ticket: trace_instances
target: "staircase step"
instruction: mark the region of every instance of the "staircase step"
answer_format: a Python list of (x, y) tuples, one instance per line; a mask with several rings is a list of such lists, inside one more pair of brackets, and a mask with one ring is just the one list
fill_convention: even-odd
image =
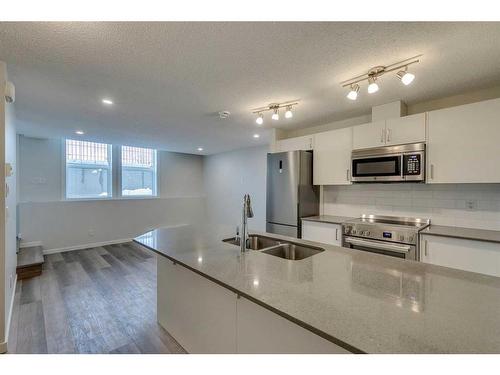
[(42, 273), (42, 269), (44, 261), (43, 249), (42, 246), (35, 246), (33, 247), (21, 248), (18, 254), (17, 271), (18, 279), (25, 279), (33, 277), (38, 276)]

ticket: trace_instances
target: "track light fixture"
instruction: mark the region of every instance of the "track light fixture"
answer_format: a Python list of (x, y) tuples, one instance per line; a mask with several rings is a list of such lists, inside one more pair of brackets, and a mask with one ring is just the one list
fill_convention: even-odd
[(347, 98), (351, 100), (356, 100), (359, 92), (360, 88), (358, 84), (354, 84), (350, 86), (350, 90), (348, 94), (347, 93)]
[(285, 113), (284, 117), (287, 119), (293, 118), (293, 106), (299, 105), (298, 101), (288, 101), (290, 102), (278, 103), (272, 103), (265, 107), (257, 108), (252, 111), (252, 113), (257, 114), (256, 122), (258, 125), (262, 125), (264, 121), (263, 114), (264, 112), (271, 111), (273, 112), (271, 118), (277, 122), (280, 118), (280, 114), (279, 112), (281, 108), (285, 108)]
[(379, 87), (377, 80), (383, 75), (390, 72), (397, 71), (396, 77), (397, 76), (405, 86), (411, 84), (415, 78), (414, 74), (408, 72), (408, 66), (419, 62), (422, 55), (418, 55), (409, 59), (404, 60), (394, 64), (386, 66), (377, 66), (372, 68), (366, 73), (348, 80), (341, 82), (341, 87), (349, 87), (350, 89), (346, 97), (351, 100), (356, 100), (359, 92), (359, 82), (368, 81), (368, 86), (367, 91), (371, 94), (379, 91)]
[(368, 86), (367, 90), (369, 94), (371, 94), (376, 92), (379, 90), (379, 86), (378, 85), (375, 81), (376, 81), (376, 77), (374, 76), (370, 76), (368, 80), (369, 85)]
[(412, 83), (415, 77), (415, 75), (407, 71), (408, 69), (406, 66), (405, 69), (398, 72), (397, 75), (398, 77), (404, 85), (408, 85)]
[(259, 113), (258, 118), (257, 116), (256, 122), (258, 125), (262, 125), (264, 121), (263, 118), (263, 114), (261, 113)]
[(279, 120), (279, 108), (274, 108), (273, 111), (272, 117), (271, 115), (272, 120), (276, 120), (275, 121)]

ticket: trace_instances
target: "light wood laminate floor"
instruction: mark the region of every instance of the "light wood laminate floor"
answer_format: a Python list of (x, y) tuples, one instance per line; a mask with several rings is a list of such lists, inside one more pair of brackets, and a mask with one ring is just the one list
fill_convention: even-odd
[(54, 254), (46, 256), (42, 275), (31, 279), (19, 281), (16, 288), (15, 300), (8, 346), (10, 353), (184, 353), (183, 348), (157, 323), (156, 310), (156, 255), (134, 243), (127, 243)]

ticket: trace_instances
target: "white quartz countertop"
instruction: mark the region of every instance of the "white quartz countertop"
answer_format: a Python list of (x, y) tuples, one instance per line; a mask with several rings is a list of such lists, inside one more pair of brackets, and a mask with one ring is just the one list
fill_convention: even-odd
[[(287, 260), (253, 250), (241, 255), (239, 247), (223, 242), (203, 228), (188, 225), (179, 227), (157, 229), (136, 238), (135, 241), (189, 269), (281, 315), (335, 343), (354, 352), (379, 353), (500, 353), (500, 278), (473, 273), (375, 254), (300, 240), (295, 241), (325, 248), (324, 252), (299, 261)], [(288, 241), (292, 238), (268, 234)]]

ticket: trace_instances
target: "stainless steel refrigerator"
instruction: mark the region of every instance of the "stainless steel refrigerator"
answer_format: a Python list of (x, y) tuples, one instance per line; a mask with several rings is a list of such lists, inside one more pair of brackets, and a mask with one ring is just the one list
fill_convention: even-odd
[(292, 151), (287, 152), (268, 154), (267, 159), (267, 214), (266, 231), (268, 232), (301, 238), (301, 218), (319, 214), (319, 187), (313, 185), (313, 155), (312, 151)]

